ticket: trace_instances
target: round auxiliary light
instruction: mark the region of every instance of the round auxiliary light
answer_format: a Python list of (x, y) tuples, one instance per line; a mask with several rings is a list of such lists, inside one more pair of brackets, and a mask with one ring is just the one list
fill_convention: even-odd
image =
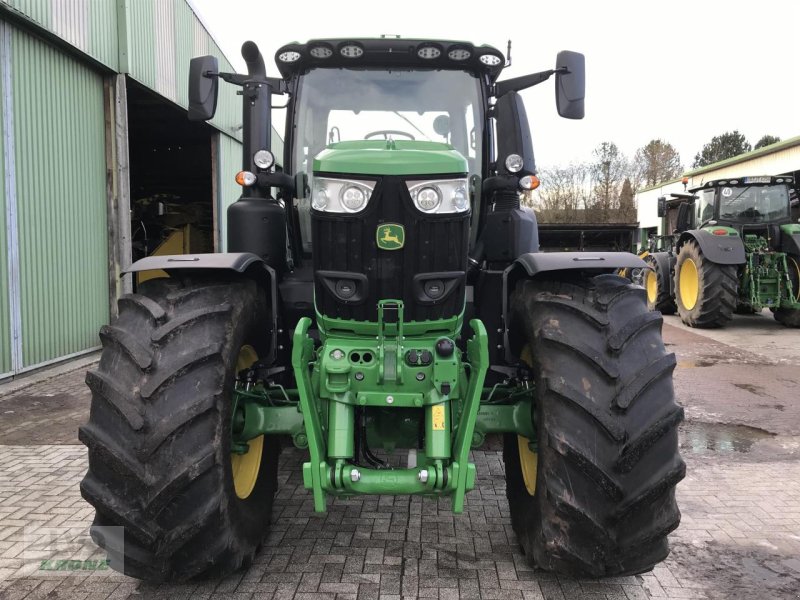
[(328, 206), (329, 200), (328, 194), (325, 188), (320, 187), (314, 189), (312, 195), (312, 207), (316, 210), (324, 210)]
[(269, 169), (274, 163), (274, 157), (272, 153), (267, 150), (263, 149), (256, 152), (253, 157), (253, 161), (258, 168), (262, 169)]
[(424, 293), (430, 298), (435, 300), (441, 297), (445, 291), (445, 287), (443, 281), (438, 279), (433, 280), (428, 280), (424, 282), (423, 289)]
[(241, 171), (236, 174), (235, 179), (236, 183), (243, 187), (247, 187), (251, 186), (255, 184), (257, 179), (255, 174), (251, 172), (247, 171)]
[(341, 47), (339, 51), (342, 56), (348, 58), (356, 58), (361, 57), (364, 53), (363, 48), (357, 45), (353, 44), (348, 44)]
[(524, 164), (523, 158), (517, 154), (511, 154), (506, 157), (505, 164), (507, 170), (512, 173), (517, 173), (523, 168)]
[(356, 286), (354, 281), (350, 279), (343, 279), (337, 281), (335, 287), (338, 296), (343, 299), (347, 300), (351, 298), (355, 295), (356, 291)]
[(462, 211), (467, 209), (469, 200), (468, 199), (468, 195), (466, 189), (461, 186), (454, 191), (452, 201), (454, 206), (458, 211)]
[(479, 57), (480, 62), (488, 66), (498, 66), (501, 62), (501, 58), (493, 54), (484, 54)]
[(311, 56), (315, 58), (322, 59), (328, 58), (332, 56), (333, 52), (329, 47), (325, 46), (317, 46), (312, 48), (311, 48), (309, 52)]
[(441, 201), (441, 196), (439, 191), (437, 188), (430, 186), (425, 186), (418, 191), (415, 198), (417, 207), (424, 212), (430, 212), (435, 210), (439, 205)]
[(345, 209), (352, 212), (355, 212), (363, 208), (366, 203), (367, 197), (363, 189), (355, 186), (348, 186), (342, 190), (340, 199)]
[(533, 190), (538, 188), (540, 184), (540, 181), (538, 177), (534, 175), (528, 175), (521, 178), (519, 183), (521, 188), (525, 190)]
[(286, 51), (279, 54), (278, 59), (282, 62), (286, 63), (290, 63), (295, 62), (301, 58), (300, 52), (294, 51)]
[(331, 358), (335, 360), (341, 360), (345, 356), (344, 352), (340, 349), (334, 349), (330, 354)]
[(471, 57), (471, 52), (464, 48), (457, 48), (451, 49), (448, 53), (448, 57), (452, 60), (457, 61), (461, 61), (466, 60)]
[(432, 46), (424, 46), (417, 49), (417, 54), (420, 58), (428, 60), (435, 59), (441, 56), (442, 52), (438, 47)]

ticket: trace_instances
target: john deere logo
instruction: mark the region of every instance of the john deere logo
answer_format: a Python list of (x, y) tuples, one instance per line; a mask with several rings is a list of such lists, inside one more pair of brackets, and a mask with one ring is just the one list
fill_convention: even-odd
[(379, 225), (377, 230), (376, 237), (378, 248), (385, 250), (394, 250), (401, 249), (404, 245), (404, 240), (405, 234), (403, 225), (388, 223)]

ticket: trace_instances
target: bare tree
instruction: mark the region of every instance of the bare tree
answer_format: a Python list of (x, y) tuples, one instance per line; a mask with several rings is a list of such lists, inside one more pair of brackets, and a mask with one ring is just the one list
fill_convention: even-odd
[(535, 204), (541, 222), (576, 222), (584, 220), (583, 213), (590, 201), (590, 174), (588, 166), (582, 163), (574, 163), (564, 167), (558, 167), (544, 170), (539, 174), (542, 182), (538, 196), (538, 200)]
[(679, 154), (675, 148), (667, 142), (660, 139), (654, 139), (636, 151), (633, 161), (633, 189), (640, 189), (644, 187), (652, 186), (678, 177), (682, 171), (682, 167)]
[(618, 208), (619, 198), (623, 181), (627, 175), (629, 164), (614, 142), (603, 142), (597, 146), (593, 152), (594, 161), (591, 166), (594, 202), (592, 208), (598, 222), (609, 222), (612, 210)]

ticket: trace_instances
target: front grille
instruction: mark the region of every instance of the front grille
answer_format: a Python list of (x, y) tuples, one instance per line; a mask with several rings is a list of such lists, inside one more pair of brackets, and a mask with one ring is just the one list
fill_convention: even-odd
[[(312, 211), (313, 258), (315, 274), (315, 302), (318, 311), (327, 317), (377, 322), (377, 302), (382, 299), (401, 299), (405, 304), (405, 321), (420, 321), (441, 319), (458, 315), (463, 307), (468, 242), (469, 214), (441, 215), (426, 215), (415, 209), (404, 178), (386, 176), (378, 181), (366, 211), (355, 215), (327, 213)], [(398, 223), (405, 227), (404, 247), (397, 250), (378, 249), (376, 238), (377, 228), (383, 223)], [(429, 290), (443, 294), (435, 298), (425, 294), (427, 281)], [(454, 177), (442, 174), (441, 179)]]

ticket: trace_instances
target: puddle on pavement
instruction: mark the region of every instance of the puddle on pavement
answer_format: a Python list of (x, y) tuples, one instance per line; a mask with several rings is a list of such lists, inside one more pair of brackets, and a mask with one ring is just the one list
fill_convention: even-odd
[(749, 453), (757, 441), (773, 438), (774, 434), (761, 429), (742, 425), (735, 425), (699, 422), (684, 423), (680, 430), (680, 446), (682, 451), (694, 454), (727, 453)]

